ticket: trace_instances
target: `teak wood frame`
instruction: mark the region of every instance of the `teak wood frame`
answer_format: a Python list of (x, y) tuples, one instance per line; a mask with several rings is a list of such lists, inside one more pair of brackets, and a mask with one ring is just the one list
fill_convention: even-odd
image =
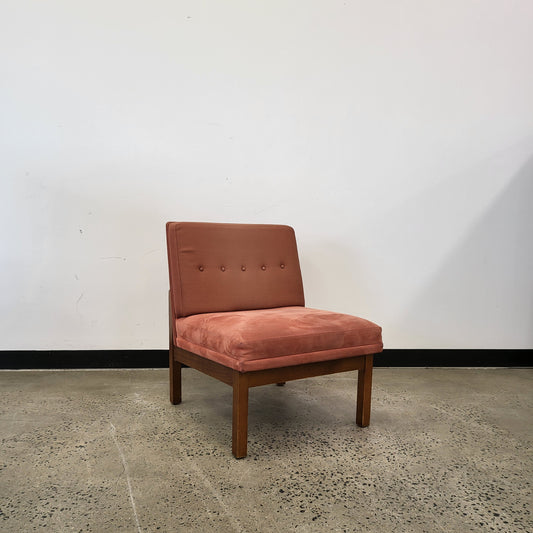
[(182, 366), (186, 365), (232, 386), (233, 390), (232, 435), (232, 452), (236, 459), (244, 458), (247, 454), (248, 404), (248, 388), (262, 385), (273, 384), (282, 385), (287, 381), (348, 371), (358, 370), (357, 400), (356, 407), (356, 424), (362, 427), (368, 426), (370, 419), (373, 355), (365, 355), (326, 361), (247, 372), (243, 373), (175, 346), (174, 323), (172, 309), (169, 309), (169, 358), (170, 402), (175, 405), (182, 402), (181, 373)]

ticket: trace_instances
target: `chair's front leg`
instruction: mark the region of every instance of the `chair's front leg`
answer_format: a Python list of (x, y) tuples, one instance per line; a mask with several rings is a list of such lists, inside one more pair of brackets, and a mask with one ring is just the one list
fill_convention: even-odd
[(248, 415), (248, 379), (246, 374), (240, 373), (234, 370), (233, 377), (233, 402), (232, 425), (232, 449), (233, 455), (238, 459), (247, 456), (247, 437)]
[(356, 407), (356, 421), (357, 425), (364, 427), (368, 426), (370, 421), (371, 399), (373, 360), (373, 354), (364, 356), (364, 365), (358, 372), (357, 406)]

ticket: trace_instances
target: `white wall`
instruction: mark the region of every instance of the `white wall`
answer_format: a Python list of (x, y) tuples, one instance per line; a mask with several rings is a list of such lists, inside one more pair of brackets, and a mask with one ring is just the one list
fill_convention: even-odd
[(530, 0), (366, 1), (271, 0), (139, 1), (3, 0), (0, 4), (0, 230), (1, 254), (0, 349), (109, 349), (164, 348), (167, 342), (165, 220), (289, 223), (297, 230), (308, 305), (363, 315), (381, 324), (388, 348), (533, 348), (533, 59), (533, 4)]

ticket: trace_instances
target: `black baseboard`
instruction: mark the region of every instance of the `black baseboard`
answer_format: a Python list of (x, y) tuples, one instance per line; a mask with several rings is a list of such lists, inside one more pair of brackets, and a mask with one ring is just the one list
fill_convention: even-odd
[[(52, 350), (50, 351), (0, 351), (0, 369), (71, 369), (94, 368), (168, 368), (168, 350)], [(448, 349), (386, 349), (374, 358), (374, 367), (533, 367), (533, 349), (516, 350)]]
[(374, 359), (374, 366), (387, 367), (529, 367), (533, 366), (533, 349), (512, 350), (496, 349), (385, 349), (382, 354), (378, 354)]
[(0, 351), (0, 369), (49, 369), (122, 368), (168, 368), (168, 350), (53, 350), (51, 351)]

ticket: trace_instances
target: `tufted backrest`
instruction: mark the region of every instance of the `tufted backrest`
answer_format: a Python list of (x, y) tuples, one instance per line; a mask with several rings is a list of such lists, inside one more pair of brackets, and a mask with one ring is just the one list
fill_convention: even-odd
[(291, 227), (282, 225), (202, 223), (194, 222), (168, 222), (166, 228), (172, 310), (176, 318), (202, 313), (270, 308), (289, 306), (304, 306), (303, 288), (294, 231)]

